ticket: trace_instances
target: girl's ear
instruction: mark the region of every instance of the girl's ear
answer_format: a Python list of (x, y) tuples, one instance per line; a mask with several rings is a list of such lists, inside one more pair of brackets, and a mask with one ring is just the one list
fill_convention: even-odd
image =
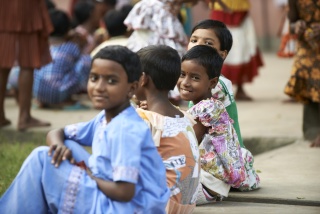
[(217, 77), (213, 78), (209, 80), (210, 82), (210, 89), (211, 89), (215, 88), (218, 82), (219, 78), (220, 77)]

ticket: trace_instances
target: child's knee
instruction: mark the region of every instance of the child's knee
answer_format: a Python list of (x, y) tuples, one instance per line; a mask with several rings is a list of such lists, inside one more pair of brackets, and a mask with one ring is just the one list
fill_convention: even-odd
[(31, 152), (31, 154), (30, 155), (42, 153), (46, 153), (47, 154), (49, 150), (49, 147), (47, 146), (40, 146), (36, 148)]

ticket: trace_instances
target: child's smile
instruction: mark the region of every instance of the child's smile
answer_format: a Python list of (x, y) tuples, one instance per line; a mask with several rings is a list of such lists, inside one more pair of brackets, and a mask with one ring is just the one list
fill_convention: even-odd
[(181, 74), (178, 80), (177, 84), (180, 94), (181, 98), (186, 101), (193, 101), (195, 104), (202, 100), (207, 98), (211, 96), (211, 89), (210, 80), (206, 71), (205, 67), (202, 66), (195, 62), (191, 60), (187, 60), (182, 62), (181, 67)]

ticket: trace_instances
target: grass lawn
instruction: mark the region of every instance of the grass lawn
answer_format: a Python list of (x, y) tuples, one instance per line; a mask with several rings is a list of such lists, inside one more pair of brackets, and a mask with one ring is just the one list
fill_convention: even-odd
[[(2, 195), (10, 185), (13, 180), (19, 171), (24, 161), (34, 148), (42, 145), (46, 145), (45, 140), (46, 133), (36, 133), (28, 132), (24, 133), (13, 131), (0, 131), (0, 198)], [(91, 154), (91, 148), (85, 147), (86, 150)]]
[(0, 131), (0, 168), (1, 166), (0, 175), (0, 195), (2, 195), (9, 186), (17, 174), (23, 162), (33, 149), (41, 145), (45, 145), (45, 134), (41, 133), (20, 133), (12, 131)]

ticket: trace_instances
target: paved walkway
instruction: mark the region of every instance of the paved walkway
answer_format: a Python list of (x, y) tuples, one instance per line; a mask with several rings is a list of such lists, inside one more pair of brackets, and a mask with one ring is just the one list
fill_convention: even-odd
[[(254, 98), (254, 102), (237, 102), (238, 107), (239, 119), (242, 134), (245, 141), (245, 145), (255, 154), (255, 168), (260, 171), (261, 183), (261, 189), (251, 192), (244, 193), (236, 192), (231, 192), (229, 196), (225, 201), (196, 208), (195, 213), (279, 213), (320, 213), (320, 173), (319, 169), (320, 159), (320, 149), (315, 149), (309, 148), (309, 144), (302, 140), (302, 104), (284, 102), (287, 98), (283, 93), (283, 89), (289, 76), (292, 63), (292, 59), (279, 59), (274, 54), (264, 53), (265, 66), (260, 71), (260, 75), (256, 78), (252, 84), (245, 85), (246, 91)], [(26, 132), (26, 136), (32, 132), (45, 132), (54, 128), (59, 128), (68, 124), (91, 119), (98, 111), (94, 110), (80, 111), (59, 111), (34, 109), (32, 113), (35, 116), (52, 122), (51, 128), (45, 128), (30, 130)], [(7, 117), (12, 120), (13, 125), (4, 129), (0, 130), (2, 132), (15, 130), (18, 112), (18, 109), (13, 99), (7, 99), (6, 102)]]

